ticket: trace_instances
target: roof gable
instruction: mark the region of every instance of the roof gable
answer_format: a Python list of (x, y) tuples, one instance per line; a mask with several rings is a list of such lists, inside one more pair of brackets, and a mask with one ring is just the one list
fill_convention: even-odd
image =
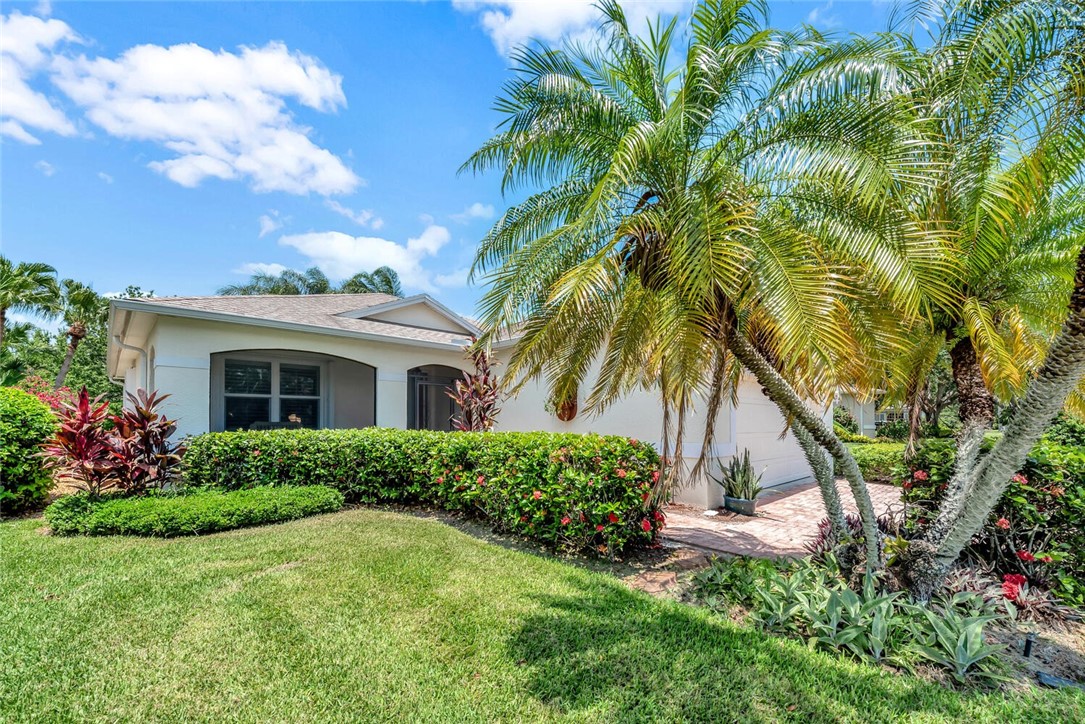
[(425, 329), (431, 329), (469, 335), (479, 335), (480, 331), (477, 326), (427, 295), (421, 294), (359, 309), (343, 312), (338, 315), (355, 319), (367, 319)]

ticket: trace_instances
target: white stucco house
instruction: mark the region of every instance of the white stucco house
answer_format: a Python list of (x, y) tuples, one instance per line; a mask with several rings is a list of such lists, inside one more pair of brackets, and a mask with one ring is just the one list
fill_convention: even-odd
[[(471, 335), (480, 333), (473, 323), (426, 295), (401, 298), (380, 294), (351, 295), (174, 297), (113, 300), (110, 309), (109, 374), (130, 393), (141, 387), (169, 394), (165, 411), (177, 420), (180, 435), (264, 426), (292, 418), (307, 427), (330, 428), (382, 427), (448, 429), (454, 404), (443, 392), (469, 365), (462, 350)], [(743, 382), (737, 405), (724, 407), (717, 422), (714, 455), (722, 459), (748, 448), (766, 487), (809, 478), (811, 472), (793, 436), (781, 436), (785, 421), (752, 381)], [(581, 413), (565, 423), (547, 411), (544, 388), (530, 383), (515, 397), (504, 401), (497, 430), (591, 432), (634, 437), (661, 446), (662, 418), (658, 397), (648, 392), (635, 392), (597, 416)], [(720, 487), (708, 480), (690, 481), (676, 495), (679, 502), (714, 508), (722, 502)], [(696, 459), (704, 424), (703, 414), (691, 420), (683, 456)], [(498, 360), (507, 359), (515, 339), (494, 348)]]

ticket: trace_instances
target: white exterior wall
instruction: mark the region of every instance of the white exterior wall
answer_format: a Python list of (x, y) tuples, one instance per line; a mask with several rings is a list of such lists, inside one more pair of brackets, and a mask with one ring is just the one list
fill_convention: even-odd
[(876, 428), (876, 405), (874, 401), (861, 401), (849, 394), (841, 393), (837, 397), (834, 405), (847, 409), (858, 423), (860, 434), (873, 438), (877, 435)]
[[(376, 368), (376, 425), (405, 429), (407, 421), (407, 369), (426, 364), (441, 364), (465, 370), (466, 362), (462, 352), (230, 323), (161, 316), (146, 340), (145, 349), (155, 349), (152, 377), (158, 390), (171, 395), (165, 404), (165, 413), (177, 419), (180, 435), (198, 434), (210, 430), (211, 390), (211, 354), (243, 350), (290, 350), (329, 355), (361, 362)], [(577, 416), (565, 423), (545, 411), (547, 395), (543, 385), (529, 382), (515, 398), (504, 401), (496, 429), (504, 430), (615, 434), (649, 442), (661, 450), (662, 412), (657, 393), (637, 390), (597, 416), (585, 412), (582, 395)], [(756, 467), (765, 469), (765, 486), (811, 476), (794, 438), (778, 439), (784, 420), (753, 383), (743, 383), (738, 409), (725, 405), (716, 423), (716, 443), (712, 451), (715, 458), (724, 459), (748, 447)], [(713, 481), (704, 478), (689, 481), (674, 494), (677, 501), (709, 509), (722, 504), (722, 491)], [(699, 454), (705, 421), (703, 405), (688, 418), (682, 455), (688, 471)], [(125, 390), (132, 391), (145, 383), (138, 359), (125, 373)], [(508, 358), (508, 350), (500, 351), (497, 358)]]
[[(334, 356), (362, 362), (376, 368), (376, 425), (386, 427), (407, 427), (407, 369), (424, 364), (442, 364), (464, 369), (464, 359), (462, 353), (415, 346), (377, 342), (321, 334), (162, 316), (148, 340), (148, 348), (153, 345), (156, 352), (154, 376), (158, 390), (171, 395), (164, 405), (165, 413), (178, 419), (178, 431), (182, 435), (203, 433), (210, 429), (211, 354), (242, 350), (293, 350)], [(131, 384), (126, 375), (126, 390), (132, 391), (139, 383)]]
[(812, 473), (801, 448), (790, 430), (781, 438), (786, 428), (786, 420), (777, 407), (761, 392), (760, 387), (754, 380), (747, 378), (741, 384), (736, 415), (740, 422), (736, 436), (737, 454), (742, 454), (744, 450), (749, 449), (751, 462), (757, 472), (763, 473), (761, 485), (766, 488), (812, 477)]

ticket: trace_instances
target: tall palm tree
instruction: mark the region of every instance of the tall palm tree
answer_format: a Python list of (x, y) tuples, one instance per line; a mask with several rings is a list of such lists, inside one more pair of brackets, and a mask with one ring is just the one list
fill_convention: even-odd
[[(865, 521), (868, 569), (878, 565), (880, 550), (869, 493), (852, 456), (807, 399), (826, 399), (845, 378), (858, 387), (875, 384), (855, 358), (876, 359), (893, 345), (893, 323), (918, 312), (924, 288), (937, 293), (944, 259), (939, 244), (910, 223), (896, 200), (927, 162), (910, 113), (893, 100), (904, 86), (911, 53), (883, 37), (832, 46), (813, 31), (794, 36), (765, 28), (765, 3), (745, 0), (705, 0), (696, 4), (681, 63), (672, 58), (677, 24), (655, 24), (645, 38), (634, 37), (618, 4), (605, 1), (602, 47), (525, 48), (516, 55), (515, 74), (496, 104), (503, 117), (499, 132), (467, 160), (466, 170), (501, 169), (505, 190), (524, 184), (544, 187), (506, 212), (480, 244), (473, 272), (492, 282), (480, 308), (490, 331), (522, 322), (523, 333), (509, 366), (509, 376), (545, 377), (557, 399), (579, 386), (595, 359), (603, 362), (588, 404), (601, 408), (637, 385), (662, 389), (665, 426), (674, 418), (675, 437), (682, 437), (685, 413), (697, 395), (707, 399), (708, 420), (713, 421), (724, 399), (735, 396), (742, 369), (750, 371), (789, 420), (837, 458)], [(828, 509), (839, 510), (834, 486), (822, 486)], [(713, 432), (710, 423), (704, 439), (702, 462)]]
[(895, 363), (891, 393), (917, 410), (926, 380), (941, 353), (949, 352), (965, 435), (976, 439), (993, 422), (996, 398), (1006, 402), (1019, 396), (1042, 361), (1044, 350), (1065, 316), (1064, 300), (1071, 286), (1083, 223), (1081, 190), (1072, 183), (1081, 170), (1081, 105), (1083, 18), (1080, 3), (989, 0), (985, 2), (959, 2), (944, 10), (941, 3), (932, 3), (930, 10), (938, 30), (933, 46), (922, 56), (923, 68), (911, 98), (931, 124), (934, 182), (919, 186), (914, 204), (916, 216), (951, 246), (958, 265), (946, 280), (953, 294), (930, 304), (929, 324), (916, 328), (906, 353)]
[(44, 263), (21, 262), (15, 265), (6, 257), (0, 255), (0, 348), (2, 348), (8, 311), (49, 314), (57, 310), (60, 293), (54, 268)]
[(245, 283), (225, 286), (219, 290), (219, 294), (228, 295), (296, 295), (354, 293), (382, 293), (398, 296), (403, 294), (398, 275), (393, 268), (382, 266), (371, 272), (360, 272), (338, 286), (334, 285), (318, 267), (312, 267), (302, 272), (288, 269), (278, 274), (270, 274), (262, 272), (255, 274)]
[(63, 288), (61, 309), (64, 322), (68, 327), (66, 332), (68, 339), (67, 350), (54, 382), (54, 386), (57, 390), (63, 385), (80, 344), (87, 335), (89, 325), (104, 323), (108, 313), (108, 301), (99, 295), (94, 290), (79, 282), (67, 278), (61, 283)]

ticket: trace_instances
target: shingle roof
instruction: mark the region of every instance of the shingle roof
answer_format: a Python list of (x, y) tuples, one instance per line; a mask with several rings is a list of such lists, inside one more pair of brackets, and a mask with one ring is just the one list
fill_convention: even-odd
[(397, 301), (397, 297), (385, 294), (335, 294), (291, 296), (285, 295), (222, 296), (202, 297), (160, 297), (123, 300), (134, 304), (161, 307), (163, 314), (192, 312), (235, 316), (240, 324), (247, 319), (280, 322), (326, 329), (377, 335), (400, 339), (458, 345), (463, 345), (464, 334), (408, 326), (366, 318), (358, 319), (337, 315)]

